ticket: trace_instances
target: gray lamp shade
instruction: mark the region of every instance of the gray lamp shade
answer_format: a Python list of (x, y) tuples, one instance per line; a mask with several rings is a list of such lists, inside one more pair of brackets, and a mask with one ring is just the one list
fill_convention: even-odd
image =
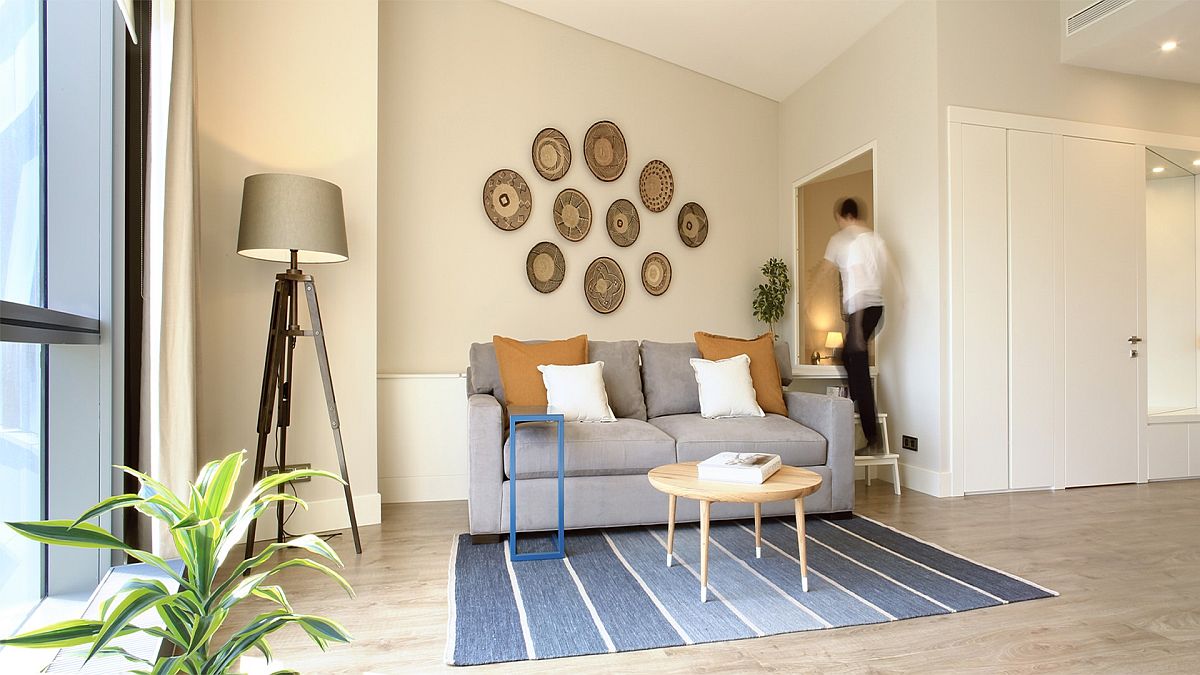
[(341, 189), (335, 184), (315, 178), (290, 174), (258, 174), (246, 177), (244, 184), (237, 252), (246, 257), (279, 262), (290, 262), (290, 251), (297, 250), (299, 263), (328, 263), (348, 260), (348, 252)]

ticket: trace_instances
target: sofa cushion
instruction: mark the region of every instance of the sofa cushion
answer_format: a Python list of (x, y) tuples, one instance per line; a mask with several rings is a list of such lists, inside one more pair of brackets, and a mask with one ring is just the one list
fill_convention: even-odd
[(528, 343), (496, 335), (493, 341), (508, 405), (545, 407), (547, 403), (547, 393), (542, 374), (537, 367), (541, 365), (581, 365), (588, 362), (588, 343), (586, 335), (579, 335), (568, 339), (536, 343)]
[[(676, 444), (673, 438), (649, 423), (632, 419), (619, 419), (610, 423), (570, 422), (565, 423), (564, 465), (566, 476), (579, 476), (643, 474), (655, 467), (676, 462)], [(557, 477), (557, 425), (553, 423), (526, 423), (518, 426), (517, 465), (518, 479)], [(505, 441), (503, 456), (505, 476), (511, 478), (510, 457), (511, 438)]]
[[(647, 416), (645, 401), (643, 397), (638, 345), (637, 340), (611, 342), (588, 341), (588, 356), (591, 361), (605, 361), (604, 378), (610, 404), (616, 417), (645, 420)], [(503, 405), (507, 405), (494, 348), (491, 343), (473, 343), (470, 348), (467, 387), (468, 394), (491, 394)], [(537, 344), (543, 341), (530, 341)]]
[(630, 418), (645, 421), (647, 417), (646, 405), (644, 400), (639, 362), (639, 350), (637, 340), (611, 342), (597, 341), (589, 341), (589, 360), (604, 362), (603, 374), (605, 386), (613, 413), (620, 418)]
[(721, 452), (759, 452), (779, 454), (784, 465), (806, 467), (826, 464), (827, 440), (816, 432), (784, 416), (769, 414), (761, 418), (754, 417), (707, 419), (697, 414), (680, 414), (653, 418), (648, 422), (676, 439), (678, 461), (701, 461)]
[(691, 358), (702, 358), (694, 342), (680, 343), (663, 343), (643, 341), (641, 345), (642, 379), (648, 418), (669, 415), (700, 412), (698, 389), (693, 369), (690, 364)]
[(704, 358), (710, 361), (718, 361), (744, 354), (750, 358), (749, 369), (758, 406), (765, 412), (783, 415), (788, 415), (783, 395), (781, 381), (781, 372), (777, 358), (778, 353), (774, 334), (769, 332), (752, 339), (735, 338), (697, 331), (694, 335), (698, 347)]

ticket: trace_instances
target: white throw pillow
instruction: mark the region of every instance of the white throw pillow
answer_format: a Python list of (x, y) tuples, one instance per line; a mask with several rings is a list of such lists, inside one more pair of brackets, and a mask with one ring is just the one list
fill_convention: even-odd
[(536, 366), (542, 375), (547, 392), (547, 413), (563, 414), (567, 421), (584, 421), (595, 422), (616, 421), (610, 406), (603, 379), (603, 361), (579, 365), (542, 365)]
[(706, 418), (765, 416), (763, 411), (757, 402), (750, 371), (750, 358), (746, 353), (726, 359), (714, 361), (697, 358), (690, 359), (690, 363), (694, 371), (698, 387), (701, 415)]

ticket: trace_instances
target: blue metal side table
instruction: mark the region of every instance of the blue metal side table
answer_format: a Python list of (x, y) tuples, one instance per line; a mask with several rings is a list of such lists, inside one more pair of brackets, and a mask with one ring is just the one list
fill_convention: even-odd
[[(548, 413), (545, 407), (535, 407), (515, 406), (508, 409), (509, 419), (510, 486), (509, 505), (510, 534), (509, 538), (510, 556), (513, 561), (560, 559), (565, 558), (564, 476), (564, 458), (565, 418), (562, 414)], [(516, 542), (517, 538), (517, 425), (526, 422), (554, 422), (557, 426), (558, 521), (557, 544), (556, 550), (541, 552), (518, 554)]]

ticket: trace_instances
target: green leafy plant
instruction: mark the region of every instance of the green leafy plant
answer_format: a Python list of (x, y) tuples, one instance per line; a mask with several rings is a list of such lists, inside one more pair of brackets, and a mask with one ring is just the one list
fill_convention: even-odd
[(783, 316), (785, 309), (787, 296), (791, 289), (791, 281), (786, 263), (782, 259), (772, 258), (763, 264), (760, 270), (766, 279), (765, 283), (759, 284), (754, 291), (752, 307), (755, 318), (769, 326), (772, 333), (776, 333), (775, 326)]
[[(343, 627), (331, 619), (295, 613), (281, 586), (264, 583), (287, 568), (305, 567), (327, 575), (353, 597), (353, 589), (343, 577), (326, 565), (308, 558), (285, 559), (266, 571), (258, 571), (283, 549), (302, 549), (342, 566), (339, 557), (327, 543), (311, 533), (287, 542), (269, 544), (260, 553), (236, 565), (228, 575), (219, 579), (219, 568), (245, 535), (250, 524), (276, 502), (292, 502), (307, 510), (306, 502), (291, 494), (272, 492), (285, 483), (307, 477), (341, 478), (327, 471), (307, 470), (275, 474), (259, 481), (236, 509), (227, 514), (244, 460), (243, 451), (205, 465), (186, 495), (177, 495), (151, 477), (127, 467), (117, 467), (140, 480), (139, 493), (118, 495), (100, 502), (76, 519), (8, 523), (9, 527), (25, 537), (46, 544), (122, 551), (132, 558), (155, 567), (179, 584), (173, 593), (158, 579), (133, 579), (100, 606), (100, 620), (71, 619), (1, 640), (0, 645), (40, 648), (58, 648), (91, 644), (87, 660), (98, 654), (117, 654), (137, 664), (132, 672), (154, 674), (218, 675), (230, 672), (244, 652), (257, 648), (269, 662), (272, 657), (266, 636), (289, 624), (296, 624), (323, 650), (331, 643), (346, 643), (351, 639)], [(160, 556), (131, 547), (102, 528), (85, 521), (108, 512), (130, 507), (167, 525), (186, 570), (181, 575)], [(115, 638), (140, 631), (171, 643), (174, 653), (152, 663), (110, 644)], [(222, 644), (214, 645), (214, 637), (233, 608), (251, 595), (269, 602), (276, 608), (258, 615), (237, 630)], [(147, 612), (156, 612), (164, 627), (134, 625), (134, 621)]]

